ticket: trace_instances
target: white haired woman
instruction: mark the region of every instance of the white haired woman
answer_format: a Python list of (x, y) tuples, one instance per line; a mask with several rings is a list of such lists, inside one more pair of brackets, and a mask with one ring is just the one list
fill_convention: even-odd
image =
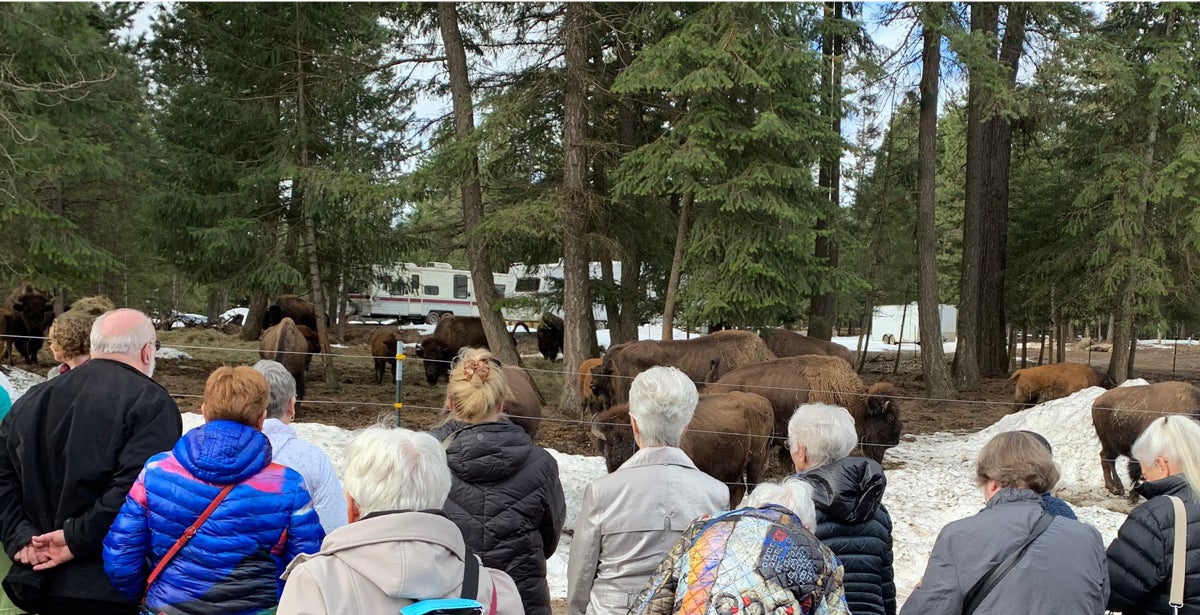
[(485, 565), (501, 568), (517, 583), (527, 615), (551, 615), (549, 587), (546, 576), (546, 560), (555, 552), (565, 519), (566, 508), (556, 460), (546, 451), (534, 445), (524, 429), (501, 416), (504, 402), (511, 393), (500, 364), (487, 349), (463, 348), (452, 367), (445, 397), (450, 420), (430, 431), (444, 445), (453, 480), (445, 508), (447, 516), (458, 525), (467, 544), (479, 553)]
[(761, 483), (745, 500), (746, 508), (698, 518), (688, 528), (663, 560), (629, 611), (630, 615), (699, 615), (707, 613), (786, 613), (792, 615), (850, 615), (843, 592), (843, 568), (833, 553), (807, 529), (815, 521), (811, 486), (793, 478), (779, 484)]
[(624, 615), (660, 561), (694, 518), (726, 509), (730, 492), (724, 484), (699, 470), (679, 447), (684, 431), (692, 418), (699, 398), (693, 382), (677, 368), (657, 366), (638, 374), (630, 386), (629, 400), (631, 427), (639, 450), (612, 473), (594, 481), (585, 488), (568, 563), (568, 615)]
[[(318, 554), (297, 556), (283, 576), (286, 584), (278, 610), (279, 615), (303, 615), (357, 613), (395, 613), (416, 601), (460, 597), (469, 558), (478, 558), (466, 548), (461, 531), (438, 510), (450, 492), (451, 477), (442, 445), (428, 434), (408, 430), (374, 427), (357, 434), (347, 447), (344, 462), (344, 486), (350, 523), (327, 535)], [(478, 568), (476, 597), (485, 614), (518, 615), (523, 612), (515, 584), (505, 573), (489, 568)]]
[(1154, 420), (1132, 445), (1132, 455), (1142, 466), (1144, 480), (1133, 488), (1148, 500), (1131, 511), (1106, 553), (1111, 592), (1107, 605), (1109, 610), (1131, 613), (1172, 613), (1169, 603), (1170, 582), (1174, 568), (1173, 559), (1175, 513), (1169, 495), (1182, 499), (1187, 517), (1187, 546), (1183, 607), (1177, 612), (1192, 615), (1200, 612), (1200, 527), (1200, 505), (1200, 424), (1185, 416), (1167, 416)]
[(894, 615), (896, 611), (896, 594), (894, 582), (891, 517), (882, 503), (886, 482), (882, 467), (872, 459), (848, 456), (858, 441), (854, 421), (845, 408), (821, 403), (801, 404), (788, 423), (788, 446), (798, 477), (812, 486), (816, 513), (815, 535), (836, 554), (845, 567), (845, 590), (847, 602), (855, 615)]

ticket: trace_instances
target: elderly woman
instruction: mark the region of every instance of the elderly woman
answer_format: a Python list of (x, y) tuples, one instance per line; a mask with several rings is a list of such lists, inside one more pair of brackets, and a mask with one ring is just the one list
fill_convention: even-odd
[(398, 613), (417, 599), (459, 598), (469, 562), (478, 568), (477, 592), (470, 596), (483, 606), (483, 613), (521, 615), (521, 600), (513, 581), (501, 570), (480, 569), (478, 557), (468, 550), (459, 529), (439, 511), (451, 488), (451, 476), (441, 444), (429, 435), (408, 430), (373, 427), (358, 434), (347, 447), (344, 463), (345, 496), (350, 523), (328, 534), (319, 553), (298, 556), (285, 573), (286, 585), (278, 611), (279, 615), (373, 613)]
[(465, 543), (482, 557), (484, 565), (504, 570), (516, 583), (527, 615), (550, 615), (550, 597), (546, 574), (546, 561), (556, 549), (565, 518), (565, 500), (555, 460), (545, 450), (534, 445), (524, 429), (502, 417), (503, 405), (510, 392), (499, 362), (485, 349), (463, 348), (452, 367), (446, 397), (449, 420), (430, 431), (444, 445), (453, 479), (444, 512), (461, 529)]
[(589, 483), (584, 492), (568, 562), (568, 615), (624, 615), (661, 560), (693, 518), (727, 509), (730, 491), (723, 483), (700, 471), (679, 447), (683, 434), (693, 416), (699, 398), (696, 388), (688, 376), (674, 367), (655, 366), (637, 375), (630, 387), (629, 400), (631, 428), (639, 450), (612, 473)]
[(846, 409), (828, 404), (813, 403), (800, 405), (788, 423), (788, 446), (799, 478), (812, 486), (817, 517), (814, 534), (836, 554), (845, 567), (844, 585), (847, 603), (854, 615), (893, 615), (896, 611), (896, 593), (894, 584), (891, 517), (882, 503), (886, 482), (881, 466), (875, 460), (847, 456), (858, 442), (854, 421)]
[(1148, 500), (1131, 511), (1107, 552), (1108, 573), (1112, 591), (1107, 604), (1110, 610), (1126, 613), (1171, 613), (1169, 594), (1174, 565), (1173, 558), (1175, 511), (1169, 495), (1182, 500), (1187, 518), (1188, 538), (1185, 561), (1186, 565), (1183, 606), (1178, 612), (1192, 615), (1200, 611), (1200, 542), (1192, 538), (1199, 531), (1190, 529), (1200, 524), (1200, 438), (1200, 424), (1184, 416), (1171, 416), (1155, 419), (1132, 445), (1132, 457), (1141, 464), (1144, 480), (1133, 488)]
[[(947, 524), (936, 539), (920, 586), (911, 593), (901, 612), (916, 615), (957, 615), (975, 610), (982, 614), (1062, 614), (1096, 615), (1104, 612), (1109, 588), (1102, 541), (1097, 529), (1077, 521), (1045, 513), (1039, 494), (1049, 491), (1060, 477), (1049, 452), (1030, 434), (1016, 431), (997, 434), (980, 452), (975, 475), (987, 505), (979, 514)], [(1003, 575), (1001, 566), (1009, 558), (1014, 562)]]
[(90, 357), (90, 333), (95, 317), (82, 312), (66, 312), (57, 317), (52, 323), (48, 332), (49, 343), (54, 359), (61, 365), (51, 368), (47, 375), (48, 380), (69, 371), (88, 361)]
[[(104, 569), (114, 588), (131, 598), (144, 597), (143, 610), (153, 613), (257, 614), (276, 607), (283, 586), (280, 576), (288, 562), (300, 554), (318, 552), (324, 533), (299, 473), (271, 461), (271, 446), (260, 430), (265, 419), (269, 392), (265, 378), (251, 367), (220, 367), (207, 378), (201, 410), (207, 423), (184, 434), (172, 450), (151, 457), (131, 489), (103, 543)], [(199, 528), (189, 537), (185, 531), (189, 526)]]
[(812, 534), (808, 527), (815, 522), (811, 487), (805, 482), (789, 478), (781, 484), (762, 483), (744, 500), (748, 508), (697, 518), (688, 528), (660, 564), (629, 612), (633, 615), (703, 615), (709, 613), (730, 613), (794, 615), (849, 615), (842, 586), (843, 570), (835, 555)]

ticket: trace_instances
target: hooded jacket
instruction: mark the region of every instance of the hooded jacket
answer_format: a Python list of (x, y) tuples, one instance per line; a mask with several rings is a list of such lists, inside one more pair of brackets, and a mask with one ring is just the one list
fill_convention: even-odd
[(892, 540), (892, 520), (882, 501), (887, 481), (878, 462), (866, 458), (848, 457), (797, 475), (812, 486), (817, 523), (813, 533), (836, 554), (844, 567), (844, 584), (847, 603), (854, 615), (894, 615), (896, 611), (896, 594), (894, 582)]
[(550, 599), (546, 573), (546, 561), (555, 551), (565, 519), (566, 507), (556, 461), (544, 449), (535, 446), (522, 428), (506, 420), (473, 424), (451, 421), (435, 428), (430, 433), (444, 443), (452, 476), (452, 486), (444, 511), (460, 529), (464, 540), (481, 558), (485, 566), (503, 570), (512, 578), (521, 594), (525, 612), (529, 615), (550, 615)]
[(254, 614), (275, 607), (283, 586), (279, 578), (287, 563), (300, 554), (318, 552), (324, 534), (300, 475), (292, 469), (271, 462), (271, 447), (265, 435), (252, 427), (226, 420), (214, 420), (187, 432), (170, 452), (152, 456), (134, 485), (104, 542), (104, 568), (114, 587), (132, 599), (142, 595), (149, 573), (183, 533), (199, 517), (225, 485), (236, 485), (189, 541), (168, 564), (146, 594), (145, 605), (149, 610), (173, 615)]
[[(373, 514), (337, 530), (327, 536), (319, 553), (298, 556), (284, 574), (286, 584), (277, 615), (303, 615), (393, 613), (418, 600), (460, 597), (462, 590), (465, 551), (461, 533), (454, 523), (438, 513), (403, 511)], [(495, 615), (522, 615), (521, 599), (513, 582), (504, 572), (489, 568), (480, 568), (477, 596), (485, 614), (490, 612), (495, 596)]]
[(1149, 613), (1169, 615), (1172, 611), (1168, 604), (1171, 575), (1173, 570), (1174, 528), (1175, 515), (1173, 505), (1166, 495), (1173, 495), (1183, 500), (1187, 517), (1188, 541), (1185, 560), (1186, 564), (1184, 605), (1179, 612), (1188, 615), (1200, 615), (1200, 503), (1183, 475), (1175, 475), (1151, 482), (1143, 482), (1134, 489), (1148, 500), (1132, 510), (1120, 528), (1116, 538), (1107, 549), (1107, 568), (1112, 589), (1107, 608), (1127, 615)]

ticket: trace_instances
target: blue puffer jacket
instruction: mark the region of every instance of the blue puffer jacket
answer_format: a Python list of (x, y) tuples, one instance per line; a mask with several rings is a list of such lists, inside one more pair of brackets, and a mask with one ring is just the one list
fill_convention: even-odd
[(104, 541), (104, 568), (114, 587), (132, 599), (142, 595), (150, 571), (227, 484), (237, 485), (163, 571), (146, 597), (145, 607), (152, 611), (182, 615), (258, 613), (276, 606), (283, 587), (280, 574), (297, 554), (319, 552), (324, 533), (298, 472), (272, 462), (270, 442), (260, 431), (235, 422), (216, 420), (187, 432), (171, 450), (149, 458)]

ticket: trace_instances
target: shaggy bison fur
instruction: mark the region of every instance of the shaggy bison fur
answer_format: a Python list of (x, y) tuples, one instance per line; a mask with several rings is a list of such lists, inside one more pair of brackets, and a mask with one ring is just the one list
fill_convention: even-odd
[(760, 334), (773, 354), (779, 358), (807, 355), (833, 356), (841, 358), (853, 366), (853, 357), (851, 351), (840, 344), (833, 342), (803, 335), (794, 331), (783, 329), (765, 329)]
[(539, 428), (542, 415), (542, 397), (531, 378), (525, 370), (516, 366), (506, 365), (502, 368), (505, 375), (505, 379), (510, 391), (510, 395), (506, 397), (503, 407), (503, 414), (509, 418), (512, 422), (522, 427), (529, 435), (531, 439), (535, 437)]
[(371, 336), (370, 345), (373, 358), (375, 371), (375, 384), (382, 384), (384, 376), (390, 365), (393, 377), (395, 376), (395, 358), (399, 336), (399, 332), (390, 329), (388, 330), (378, 331)]
[(1105, 375), (1099, 373), (1089, 365), (1074, 363), (1059, 363), (1015, 370), (1008, 381), (1015, 383), (1013, 404), (1031, 405), (1065, 397), (1080, 390), (1095, 386), (1102, 386), (1107, 389), (1113, 388), (1116, 384)]
[(270, 306), (263, 317), (262, 327), (264, 331), (279, 323), (285, 318), (290, 318), (298, 326), (306, 327), (313, 331), (318, 331), (316, 311), (314, 305), (307, 300), (295, 295), (283, 294), (278, 297), (275, 303)]
[(309, 342), (291, 318), (284, 318), (280, 323), (265, 331), (260, 342), (260, 358), (278, 361), (291, 373), (296, 383), (297, 399), (303, 399), (305, 395), (306, 370), (311, 357), (312, 349)]
[[(694, 416), (682, 438), (681, 447), (700, 470), (727, 484), (730, 492), (730, 507), (737, 507), (746, 491), (753, 489), (762, 478), (766, 464), (772, 425), (772, 413), (769, 401), (756, 394), (735, 392), (701, 395)], [(628, 404), (621, 404), (596, 415), (591, 422), (593, 443), (605, 458), (608, 471), (613, 472), (636, 452), (637, 448), (630, 426)]]
[(584, 361), (580, 364), (578, 371), (581, 406), (581, 416), (589, 416), (594, 415), (602, 410), (601, 399), (596, 392), (597, 384), (594, 378), (601, 368), (602, 360), (598, 358), (592, 358)]
[[(774, 431), (778, 444), (784, 444), (787, 436), (787, 424), (797, 407), (804, 403), (819, 402), (839, 406), (848, 410), (854, 419), (862, 456), (881, 462), (887, 449), (898, 444), (902, 427), (901, 414), (894, 386), (883, 381), (867, 388), (849, 364), (838, 357), (808, 355), (778, 359), (762, 364), (747, 366), (729, 372), (714, 384), (707, 386), (705, 392), (746, 391), (756, 393), (768, 399), (774, 412)], [(781, 456), (787, 466), (786, 445)]]
[[(1122, 454), (1129, 459), (1128, 471), (1132, 484), (1141, 479), (1140, 463), (1131, 457), (1131, 447), (1147, 426), (1157, 418), (1171, 414), (1182, 414), (1197, 418), (1200, 414), (1200, 390), (1190, 384), (1182, 382), (1164, 382), (1147, 385), (1119, 387), (1104, 393), (1093, 402), (1092, 409), (1093, 424), (1101, 444), (1100, 460), (1106, 488), (1114, 495), (1124, 495), (1124, 487), (1116, 471), (1115, 459)], [(1136, 501), (1137, 493), (1131, 490), (1130, 499)]]
[(422, 340), (417, 349), (416, 355), (423, 360), (427, 382), (432, 386), (437, 384), (440, 379), (448, 378), (450, 364), (463, 347), (474, 347), (489, 348), (480, 317), (449, 316), (439, 320), (434, 332)]
[(556, 361), (559, 354), (563, 349), (565, 325), (563, 319), (551, 313), (545, 312), (539, 324), (536, 336), (539, 351), (545, 359), (552, 362)]
[(7, 299), (4, 332), (9, 342), (5, 344), (5, 355), (11, 364), (13, 359), (10, 347), (15, 346), (16, 350), (25, 360), (28, 365), (35, 366), (39, 364), (37, 355), (43, 344), (43, 337), (47, 328), (54, 318), (54, 297), (48, 292), (39, 290), (27, 282), (12, 291)]

